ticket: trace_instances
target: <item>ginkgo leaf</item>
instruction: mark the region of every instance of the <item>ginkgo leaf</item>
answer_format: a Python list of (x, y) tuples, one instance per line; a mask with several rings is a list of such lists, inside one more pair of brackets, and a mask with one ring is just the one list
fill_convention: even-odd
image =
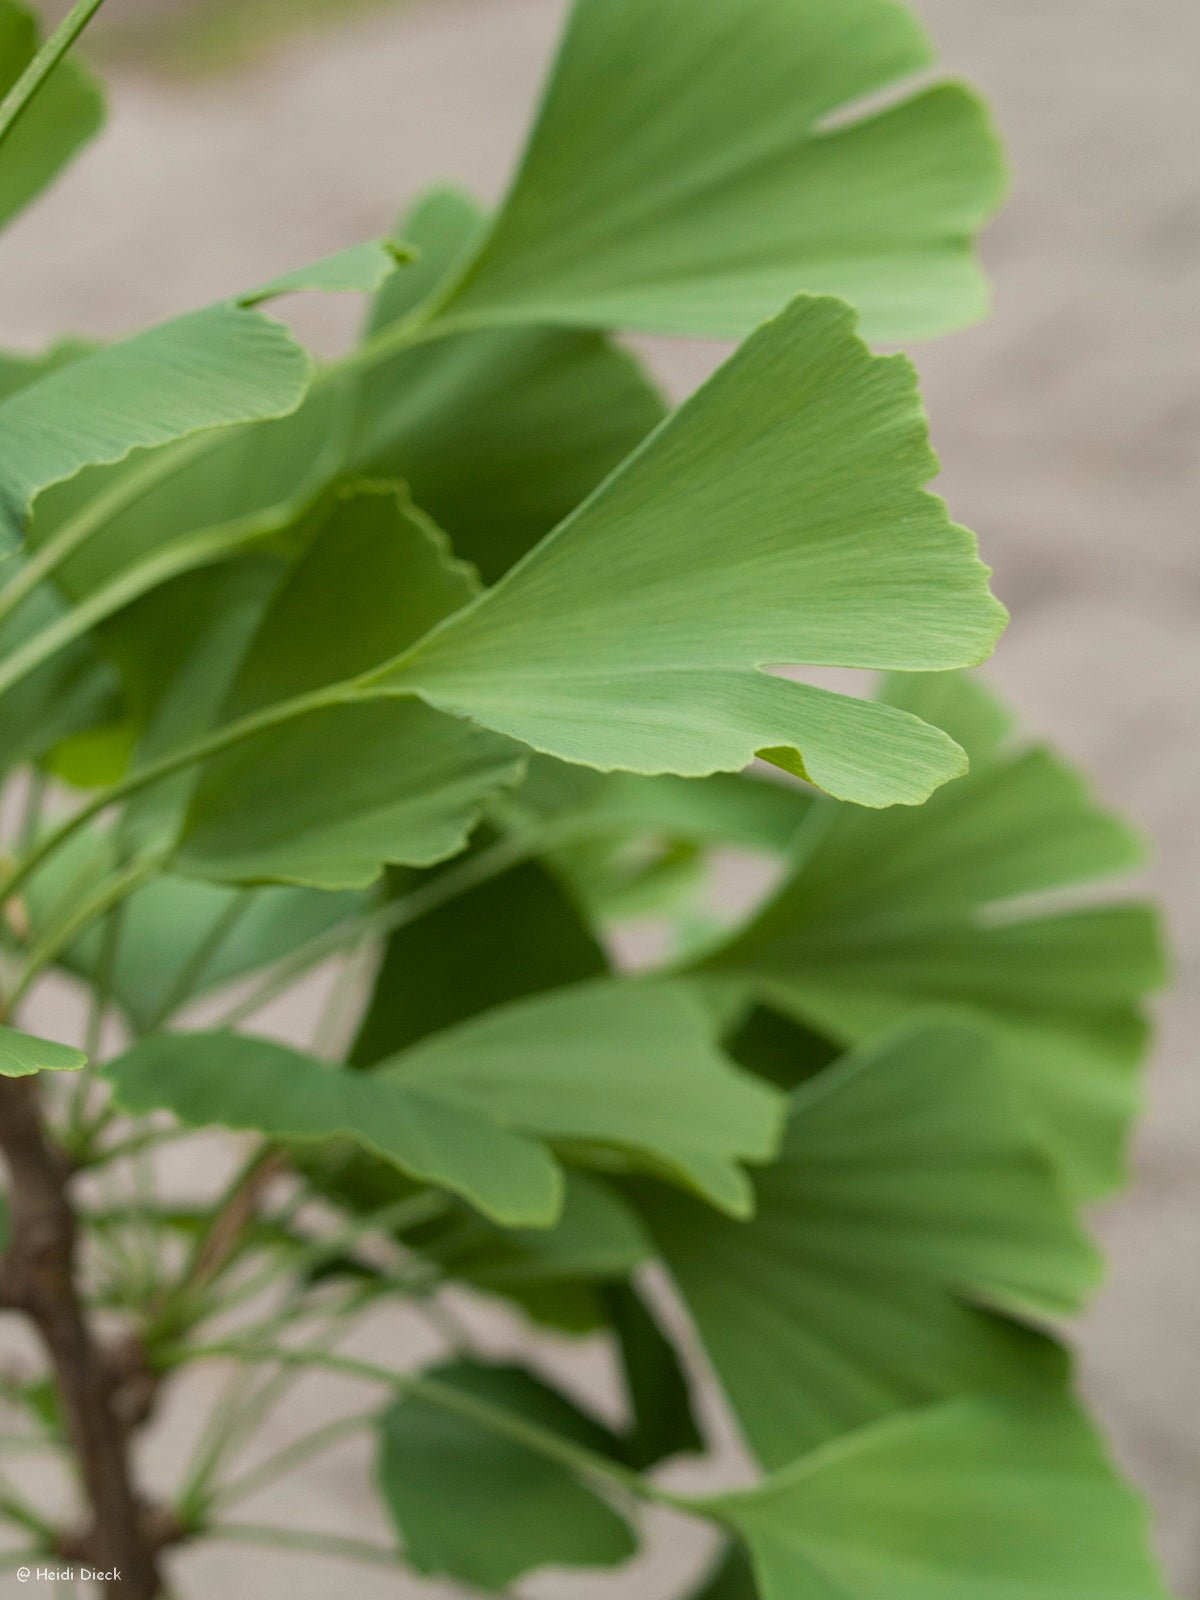
[(1003, 166), (980, 102), (957, 85), (937, 85), (905, 96), (905, 81), (931, 65), (932, 49), (912, 15), (889, 0), (598, 0), (578, 0), (520, 172), (491, 232), (441, 310), (448, 317), (637, 328), (739, 338), (801, 291), (838, 294), (861, 308), (869, 337), (892, 341), (928, 335), (976, 317), (986, 301), (970, 240), (999, 200)]
[[(229, 750), (205, 765), (186, 818), (175, 865), (186, 875), (242, 882), (274, 880), (332, 889), (366, 887), (389, 861), (424, 866), (461, 850), (488, 797), (520, 774), (520, 752), (511, 743), (411, 699), (356, 703), (352, 686), (355, 676), (396, 654), (474, 593), (474, 575), (453, 559), (443, 537), (390, 488), (339, 494), (315, 513), (308, 549), (287, 577), (258, 629), (226, 702), (225, 716), (232, 721), (304, 694), (345, 683), (347, 692)], [(353, 618), (353, 626), (326, 626), (330, 616)]]
[(966, 765), (955, 743), (909, 714), (768, 675), (757, 669), (779, 663), (944, 669), (987, 655), (1003, 621), (968, 533), (950, 523), (942, 503), (921, 488), (934, 469), (911, 369), (902, 358), (873, 358), (853, 333), (851, 312), (834, 301), (802, 299), (756, 335), (581, 508), (498, 583), (377, 677), (381, 686), (412, 693), (563, 759), (600, 768), (696, 775), (744, 767), (758, 753), (836, 794), (871, 806), (918, 802)]
[(273, 1042), (230, 1033), (198, 1033), (151, 1036), (104, 1069), (119, 1105), (132, 1116), (167, 1109), (186, 1125), (240, 1128), (291, 1141), (352, 1140), (414, 1177), (451, 1190), (502, 1223), (546, 1227), (557, 1217), (562, 1197), (561, 1175), (545, 1147), (500, 1124), (496, 1119), (417, 1085), (332, 1067)]
[(751, 1552), (760, 1600), (1000, 1600), (1170, 1600), (1148, 1546), (1145, 1510), (1114, 1472), (1092, 1428), (1068, 1397), (1045, 1395), (1035, 1407), (972, 1399), (948, 1403), (886, 1421), (836, 1441), (747, 1493), (707, 1501), (703, 1507), (737, 1532)]
[[(5, 140), (0, 157), (0, 228), (50, 182), (102, 125), (104, 106), (99, 88), (75, 60), (64, 60), (54, 68)], [(0, 0), (0, 97), (5, 96), (35, 56), (39, 43), (39, 28), (32, 10), (14, 0)]]
[(769, 1161), (778, 1145), (782, 1097), (738, 1069), (714, 1045), (712, 1019), (683, 986), (600, 980), (509, 1004), (431, 1038), (376, 1068), (376, 1074), (448, 1097), (533, 1135), (586, 1150), (616, 1151), (691, 1188), (728, 1213), (744, 1217), (752, 1207), (752, 1189), (741, 1164)]
[(805, 1449), (890, 1411), (977, 1387), (1022, 1386), (1057, 1365), (1057, 1352), (1032, 1333), (977, 1308), (982, 1305), (1042, 1315), (1073, 1309), (1096, 1280), (1096, 1261), (1006, 1080), (991, 1059), (986, 1037), (946, 1026), (908, 1032), (825, 1071), (794, 1094), (782, 1153), (755, 1181), (757, 1204), (753, 1220), (741, 1224), (713, 1217), (665, 1189), (643, 1197), (643, 1210), (752, 1448), (768, 1468), (781, 1467)]
[(74, 1071), (86, 1066), (88, 1057), (82, 1051), (5, 1026), (0, 1026), (0, 1076), (11, 1078), (31, 1076), (42, 1071)]
[(907, 710), (939, 719), (964, 742), (972, 759), (971, 775), (942, 789), (922, 811), (877, 815), (821, 803), (798, 841), (795, 871), (753, 921), (707, 959), (708, 970), (744, 981), (762, 1002), (847, 1044), (921, 1013), (951, 1010), (992, 1031), (1004, 1062), (1025, 1090), (1071, 1185), (1090, 1195), (1110, 1188), (1121, 1172), (1123, 1143), (1137, 1102), (1136, 1066), (1145, 1042), (1140, 1006), (1162, 977), (1163, 959), (1153, 911), (1133, 903), (1050, 910), (1030, 904), (1030, 896), (1071, 888), (1137, 864), (1142, 847), (1128, 827), (1093, 801), (1076, 772), (1044, 749), (1015, 746), (1006, 736), (1012, 725), (982, 687), (963, 677), (893, 679), (886, 694)]
[(35, 498), (44, 490), (94, 465), (120, 462), (135, 450), (161, 446), (201, 430), (283, 415), (298, 406), (311, 377), (311, 360), (284, 327), (260, 313), (227, 303), (179, 317), (59, 367), (0, 402), (0, 541), (10, 545), (21, 538)]
[[(459, 554), (476, 563), (486, 582), (494, 581), (577, 505), (661, 420), (665, 407), (634, 357), (597, 333), (538, 328), (472, 332), (421, 345), (365, 368), (357, 389), (347, 466), (362, 473), (406, 480), (416, 501), (449, 533)], [(436, 190), (419, 202), (402, 224), (401, 235), (420, 251), (420, 262), (394, 277), (377, 296), (370, 332), (377, 333), (401, 319), (445, 275), (483, 225), (485, 213), (467, 196), (455, 190)]]
[(604, 953), (567, 892), (540, 862), (526, 861), (462, 894), (390, 936), (350, 1059), (360, 1065), (374, 1063), (440, 1031), (507, 1002), (586, 980), (608, 970)]
[[(377, 1475), (383, 1498), (403, 1541), (406, 1561), (420, 1573), (448, 1575), (490, 1593), (498, 1593), (527, 1571), (547, 1565), (609, 1567), (627, 1560), (637, 1548), (630, 1527), (621, 1515), (565, 1469), (525, 1446), (500, 1437), (464, 1417), (453, 1416), (418, 1396), (398, 1401), (379, 1417)], [(524, 1368), (461, 1362), (432, 1371), (428, 1376), (589, 1449), (612, 1455), (616, 1444), (613, 1434)]]
[(307, 266), (284, 274), (262, 286), (238, 297), (240, 305), (251, 307), (270, 299), (290, 294), (313, 291), (374, 293), (382, 287), (398, 267), (411, 259), (413, 253), (400, 242), (382, 240), (366, 242), (346, 248)]

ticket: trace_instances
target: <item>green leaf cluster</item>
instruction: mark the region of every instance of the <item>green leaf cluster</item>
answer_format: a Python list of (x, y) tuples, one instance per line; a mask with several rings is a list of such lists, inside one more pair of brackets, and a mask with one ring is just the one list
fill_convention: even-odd
[[(1027, 743), (971, 668), (987, 658), (1005, 619), (973, 540), (927, 487), (936, 470), (913, 366), (873, 349), (962, 325), (984, 305), (973, 239), (999, 198), (1000, 157), (971, 91), (929, 79), (930, 43), (895, 0), (576, 0), (522, 161), (493, 215), (452, 187), (419, 197), (391, 240), (372, 241), (105, 347), (72, 340), (0, 364), (0, 756), (26, 801), (4, 864), (5, 1018), (52, 972), (91, 991), (87, 1052), (0, 1028), (0, 1076), (75, 1071), (75, 1090), (41, 1084), (55, 1136), (84, 1171), (198, 1130), (237, 1130), (255, 1149), (223, 1204), (90, 1206), (101, 1305), (124, 1315), (160, 1372), (220, 1353), (269, 1370), (216, 1417), (175, 1510), (191, 1536), (223, 1532), (223, 1506), (357, 1424), (375, 1436), (377, 1486), (397, 1543), (371, 1556), (498, 1594), (540, 1567), (620, 1567), (639, 1549), (639, 1504), (662, 1503), (717, 1527), (724, 1554), (695, 1600), (1163, 1600), (1139, 1513), (1079, 1410), (1061, 1334), (1100, 1272), (1079, 1208), (1119, 1180), (1162, 955), (1153, 910), (1092, 887), (1138, 864), (1139, 843), (1059, 756)], [(65, 60), (26, 90), (37, 30), (17, 0), (1, 3), (0, 222), (47, 184), (99, 120), (91, 81)], [(371, 1410), (232, 1478), (226, 1456), (306, 1363), (383, 1387)], [(397, 1298), (431, 1316), (443, 1349), (425, 1371), (378, 1368), (268, 1336), (334, 1307), (335, 1325)], [(697, 391), (672, 411), (621, 337), (637, 330), (742, 341)], [(753, 1487), (698, 1499), (665, 1489), (660, 1464), (709, 1449), (715, 1392), (760, 1472)], [(365, 296), (363, 333), (338, 360), (317, 364), (266, 304), (311, 291)], [(538, 1329), (603, 1340), (624, 1404), (603, 1420), (537, 1363)], [(531, 1330), (528, 1362), (487, 1361), (458, 1332), (446, 1291), (513, 1309)], [(308, 1044), (274, 1039), (269, 1005), (330, 960), (343, 965), (333, 1008)], [(767, 891), (737, 920), (711, 894), (730, 855), (752, 858)], [(807, 669), (881, 670), (879, 692), (833, 692)], [(290, 1289), (266, 1328), (237, 1319), (277, 1279)], [(630, 970), (628, 934), (651, 918), (658, 955)]]

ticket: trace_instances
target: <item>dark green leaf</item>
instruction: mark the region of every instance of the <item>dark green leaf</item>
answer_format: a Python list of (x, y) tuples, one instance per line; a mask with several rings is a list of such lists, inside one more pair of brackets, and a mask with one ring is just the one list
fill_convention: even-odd
[(389, 938), (370, 1003), (350, 1059), (359, 1064), (372, 1064), (426, 1037), (504, 1003), (593, 977), (606, 970), (605, 957), (557, 879), (536, 862), (526, 862), (458, 897)]
[(1014, 748), (1003, 739), (1007, 720), (979, 685), (947, 674), (941, 678), (893, 679), (888, 694), (905, 708), (941, 721), (964, 741), (973, 762), (970, 776), (943, 789), (922, 810), (875, 814), (823, 804), (798, 844), (796, 871), (755, 920), (709, 960), (711, 971), (738, 976), (769, 1006), (848, 1044), (931, 1009), (966, 1014), (995, 1033), (1004, 1060), (1027, 1092), (1071, 1184), (1089, 1195), (1110, 1188), (1120, 1172), (1123, 1142), (1136, 1102), (1135, 1068), (1144, 1040), (1139, 1005), (1162, 978), (1163, 962), (1153, 913), (1140, 905), (1109, 905), (1066, 911), (1027, 906), (1026, 898), (1127, 869), (1139, 861), (1141, 845), (1126, 826), (1093, 801), (1077, 773), (1043, 749)]
[(673, 1456), (700, 1452), (705, 1445), (694, 1414), (691, 1390), (675, 1347), (663, 1331), (641, 1292), (631, 1283), (617, 1283), (604, 1289), (603, 1304), (617, 1344), (633, 1425), (623, 1439), (622, 1458), (632, 1467), (641, 1472)]
[(228, 1033), (159, 1035), (146, 1039), (105, 1069), (119, 1105), (133, 1116), (166, 1109), (187, 1125), (249, 1129), (277, 1139), (304, 1141), (349, 1138), (416, 1178), (453, 1190), (501, 1222), (517, 1225), (549, 1225), (561, 1206), (561, 1177), (544, 1147), (509, 1130), (495, 1119), (415, 1084), (329, 1066), (272, 1042)]
[[(380, 1417), (377, 1474), (383, 1497), (404, 1544), (406, 1560), (420, 1572), (453, 1577), (490, 1592), (501, 1590), (524, 1573), (545, 1565), (611, 1567), (628, 1559), (637, 1548), (629, 1525), (606, 1503), (563, 1468), (528, 1449), (418, 1399), (405, 1398)], [(463, 1362), (428, 1375), (594, 1450), (611, 1454), (615, 1441), (600, 1425), (523, 1368), (482, 1366)]]
[(645, 1198), (644, 1211), (750, 1443), (768, 1468), (784, 1466), (803, 1450), (890, 1411), (980, 1386), (1021, 1385), (1057, 1366), (1056, 1354), (1033, 1334), (978, 1309), (979, 1304), (1044, 1315), (1074, 1308), (1096, 1279), (1096, 1262), (984, 1037), (947, 1027), (910, 1031), (827, 1071), (796, 1092), (781, 1158), (756, 1178), (757, 1212), (742, 1225), (715, 1217), (664, 1189)]

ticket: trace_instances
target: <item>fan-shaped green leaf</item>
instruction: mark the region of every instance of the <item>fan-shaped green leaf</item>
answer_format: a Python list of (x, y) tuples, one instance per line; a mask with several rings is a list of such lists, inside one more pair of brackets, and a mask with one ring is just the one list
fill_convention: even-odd
[(308, 550), (289, 574), (251, 644), (225, 708), (231, 721), (310, 692), (345, 683), (327, 706), (307, 711), (217, 757), (205, 767), (187, 815), (176, 865), (187, 875), (245, 882), (270, 878), (331, 889), (364, 887), (391, 861), (426, 865), (460, 850), (486, 799), (520, 774), (519, 752), (508, 742), (410, 699), (354, 704), (353, 678), (397, 653), (474, 593), (471, 571), (452, 559), (442, 535), (388, 488), (341, 494), (316, 512)]
[[(889, 0), (601, 0), (577, 0), (537, 126), (506, 205), (445, 310), (451, 316), (643, 328), (739, 338), (801, 290), (841, 295), (861, 307), (870, 337), (893, 340), (929, 335), (977, 316), (985, 299), (970, 240), (998, 201), (1003, 176), (998, 152), (979, 102), (958, 86), (939, 85), (904, 98), (904, 80), (930, 66), (931, 47), (911, 15)], [(890, 92), (890, 103), (863, 110), (863, 101)]]
[[(378, 1482), (401, 1539), (408, 1563), (422, 1573), (448, 1575), (492, 1593), (541, 1565), (613, 1567), (633, 1555), (636, 1545), (626, 1520), (563, 1467), (462, 1417), (451, 1416), (418, 1397), (398, 1401), (379, 1418)], [(612, 1455), (616, 1442), (608, 1431), (525, 1369), (459, 1362), (429, 1375), (592, 1450)]]
[(756, 1177), (757, 1207), (753, 1221), (740, 1224), (713, 1217), (666, 1190), (645, 1198), (644, 1211), (749, 1441), (768, 1468), (781, 1467), (801, 1451), (892, 1410), (979, 1386), (1020, 1385), (1057, 1364), (1055, 1352), (1026, 1331), (975, 1308), (980, 1303), (1021, 1311), (1058, 1312), (1074, 1307), (1094, 1281), (1096, 1264), (1013, 1095), (991, 1058), (986, 1038), (963, 1029), (935, 1028), (907, 1033), (826, 1071), (795, 1093), (781, 1158)]
[(959, 665), (988, 654), (1003, 619), (967, 533), (948, 522), (943, 505), (920, 487), (934, 469), (910, 367), (900, 358), (873, 358), (853, 334), (851, 315), (834, 301), (802, 300), (752, 338), (598, 493), (500, 582), (379, 676), (381, 684), (409, 691), (569, 761), (602, 768), (695, 775), (744, 767), (757, 752), (840, 796), (871, 805), (918, 801), (964, 766), (962, 754), (944, 735), (907, 714), (766, 675), (758, 668), (781, 662), (922, 668)]
[(601, 980), (510, 1004), (431, 1038), (377, 1068), (377, 1075), (447, 1097), (536, 1136), (587, 1149), (615, 1151), (692, 1188), (732, 1215), (746, 1215), (752, 1204), (752, 1189), (740, 1163), (768, 1161), (777, 1147), (782, 1101), (776, 1092), (734, 1068), (713, 1044), (713, 1021), (683, 986)]
[[(103, 120), (103, 100), (97, 85), (75, 60), (65, 60), (54, 69), (7, 138), (0, 156), (0, 228), (51, 181), (82, 145), (97, 132)], [(0, 0), (0, 98), (6, 94), (31, 62), (39, 46), (39, 29), (33, 13), (17, 0)]]
[(640, 1291), (630, 1282), (607, 1285), (603, 1295), (604, 1309), (615, 1339), (632, 1423), (623, 1440), (622, 1459), (641, 1472), (671, 1457), (702, 1452), (705, 1445), (694, 1413), (691, 1388), (677, 1351)]
[(146, 1039), (105, 1069), (119, 1105), (133, 1116), (166, 1109), (187, 1125), (244, 1128), (287, 1141), (351, 1139), (414, 1177), (454, 1191), (502, 1223), (533, 1226), (551, 1224), (561, 1204), (561, 1176), (543, 1146), (503, 1126), (497, 1120), (417, 1085), (331, 1067), (272, 1042), (229, 1033), (163, 1035)]
[(752, 1554), (760, 1600), (989, 1600), (1169, 1600), (1148, 1548), (1143, 1508), (1116, 1476), (1092, 1429), (1068, 1399), (1046, 1396), (1036, 1408), (979, 1400), (959, 1401), (884, 1422), (835, 1442), (748, 1493), (708, 1502), (707, 1507), (739, 1533)]
[[(348, 465), (375, 476), (404, 478), (418, 503), (449, 533), (458, 552), (477, 564), (487, 583), (494, 581), (577, 505), (661, 420), (664, 406), (634, 358), (595, 333), (525, 328), (464, 334), (421, 345), (365, 369), (358, 389)], [(419, 264), (396, 276), (379, 294), (371, 331), (378, 332), (400, 318), (445, 275), (482, 226), (485, 215), (465, 194), (439, 189), (417, 204), (401, 231), (421, 252)]]
[(970, 680), (946, 677), (893, 680), (887, 693), (905, 709), (936, 718), (965, 742), (972, 759), (971, 775), (945, 788), (921, 811), (874, 815), (822, 803), (798, 845), (798, 863), (791, 878), (748, 928), (710, 958), (711, 971), (739, 975), (767, 1003), (843, 1042), (854, 1042), (931, 1008), (966, 1011), (993, 1030), (1004, 1059), (1028, 1094), (1071, 1184), (1090, 1194), (1110, 1187), (1120, 1171), (1123, 1140), (1136, 1103), (1135, 1067), (1144, 1039), (1139, 1004), (1162, 977), (1162, 961), (1153, 913), (1141, 906), (1121, 905), (1052, 912), (1024, 905), (1024, 898), (1129, 868), (1139, 860), (1140, 845), (1126, 826), (1092, 801), (1077, 774), (1043, 749), (1014, 748), (1004, 742), (1005, 718), (984, 690)]
[(0, 1076), (14, 1078), (30, 1076), (42, 1071), (76, 1071), (87, 1064), (87, 1057), (82, 1051), (34, 1036), (7, 1026), (0, 1026)]
[(299, 405), (311, 373), (310, 359), (283, 326), (259, 313), (230, 304), (219, 304), (160, 325), (63, 365), (0, 403), (0, 535), (8, 544), (21, 538), (33, 502), (42, 491), (93, 465), (120, 462), (136, 449), (161, 446), (201, 430), (285, 414)]

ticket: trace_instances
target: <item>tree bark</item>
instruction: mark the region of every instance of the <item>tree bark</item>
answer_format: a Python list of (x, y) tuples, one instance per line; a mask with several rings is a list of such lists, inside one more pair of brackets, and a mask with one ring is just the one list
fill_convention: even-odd
[(0, 1144), (10, 1172), (11, 1243), (0, 1274), (0, 1303), (26, 1313), (36, 1326), (52, 1364), (93, 1522), (82, 1541), (92, 1565), (120, 1575), (105, 1584), (104, 1594), (126, 1600), (153, 1600), (161, 1591), (157, 1541), (148, 1514), (138, 1498), (132, 1481), (127, 1430), (115, 1407), (111, 1373), (83, 1309), (75, 1279), (76, 1220), (67, 1193), (69, 1170), (47, 1139), (35, 1080), (0, 1080)]

